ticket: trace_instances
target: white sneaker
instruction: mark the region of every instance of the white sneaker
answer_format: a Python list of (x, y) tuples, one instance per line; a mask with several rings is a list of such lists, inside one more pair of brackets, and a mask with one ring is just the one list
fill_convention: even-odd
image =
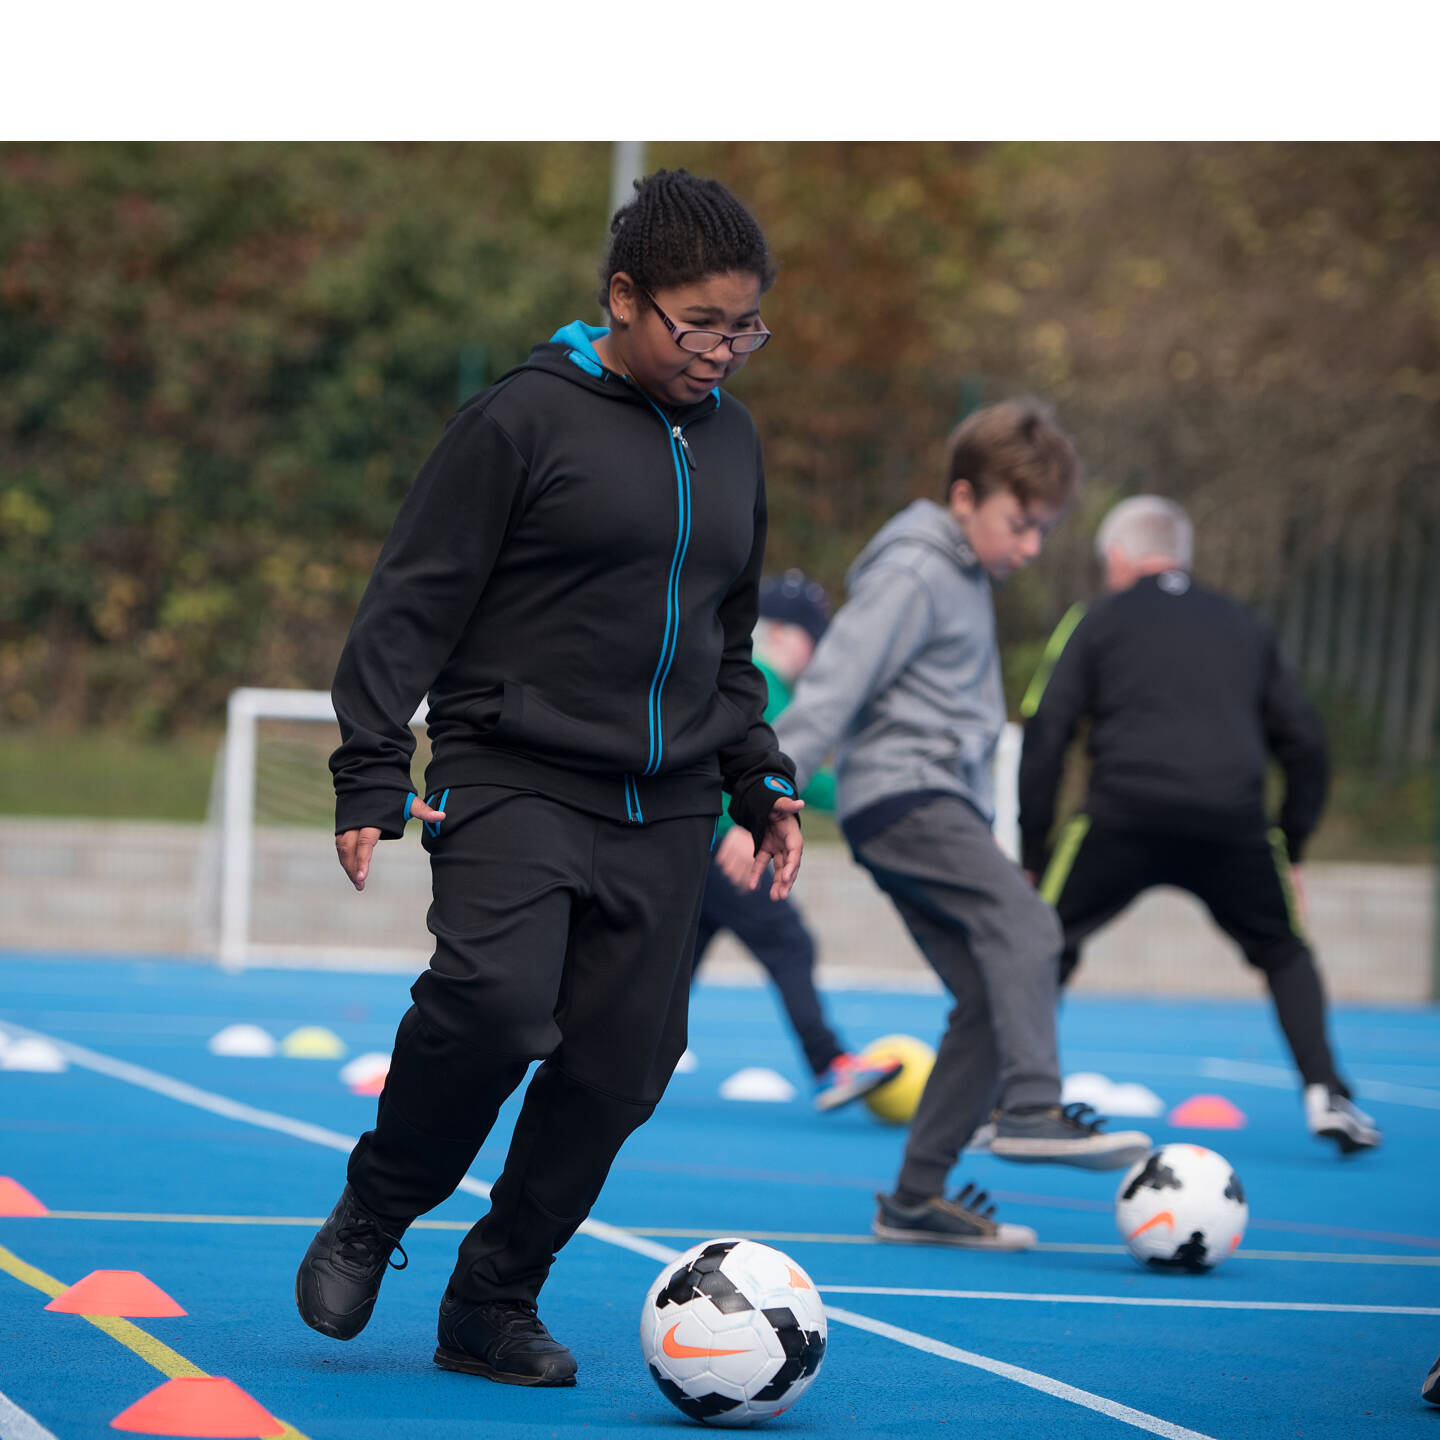
[(1342, 1154), (1378, 1147), (1382, 1138), (1374, 1119), (1347, 1099), (1322, 1083), (1305, 1086), (1304, 1101), (1307, 1124), (1312, 1134), (1336, 1142)]

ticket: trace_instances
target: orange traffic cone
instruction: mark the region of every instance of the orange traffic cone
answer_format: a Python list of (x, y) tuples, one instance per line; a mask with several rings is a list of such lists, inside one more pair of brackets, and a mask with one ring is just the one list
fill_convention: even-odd
[(285, 1426), (230, 1380), (220, 1377), (187, 1377), (168, 1380), (123, 1411), (109, 1423), (113, 1429), (144, 1434), (201, 1437), (205, 1440), (255, 1440), (284, 1434)]
[(46, 1305), (46, 1310), (73, 1314), (146, 1318), (184, 1316), (187, 1312), (162, 1290), (139, 1272), (124, 1270), (97, 1270), (73, 1285)]

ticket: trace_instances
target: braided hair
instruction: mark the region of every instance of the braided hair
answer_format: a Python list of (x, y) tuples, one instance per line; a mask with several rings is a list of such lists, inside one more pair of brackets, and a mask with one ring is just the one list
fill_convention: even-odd
[(714, 274), (739, 271), (757, 276), (763, 293), (775, 280), (775, 270), (766, 240), (754, 218), (721, 182), (695, 177), (685, 170), (662, 170), (634, 183), (635, 197), (615, 213), (610, 226), (611, 241), (601, 269), (600, 305), (608, 310), (610, 278), (624, 270), (644, 291), (688, 284)]

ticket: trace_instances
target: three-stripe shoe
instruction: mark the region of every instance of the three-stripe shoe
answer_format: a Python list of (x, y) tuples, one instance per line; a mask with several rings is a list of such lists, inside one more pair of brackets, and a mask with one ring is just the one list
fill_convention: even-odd
[(393, 1268), (402, 1269), (409, 1263), (399, 1239), (403, 1227), (385, 1221), (362, 1205), (348, 1183), (332, 1212), (313, 1239), (300, 1266), (296, 1277), (296, 1301), (301, 1318), (312, 1328), (332, 1338), (348, 1340), (359, 1334), (370, 1318), (386, 1268), (392, 1265), (392, 1252), (398, 1249), (402, 1258)]
[(880, 1239), (898, 1243), (939, 1244), (999, 1251), (1016, 1251), (1032, 1248), (1037, 1242), (1036, 1232), (1029, 1227), (998, 1222), (994, 1219), (995, 1206), (987, 1204), (988, 1195), (967, 1184), (952, 1200), (936, 1195), (913, 1205), (902, 1204), (893, 1195), (877, 1194), (878, 1209), (871, 1230)]
[(539, 1319), (534, 1304), (520, 1300), (504, 1299), (474, 1302), (461, 1299), (447, 1288), (439, 1313), (434, 1363), (449, 1370), (478, 1375), (502, 1383), (529, 1386), (574, 1386), (578, 1366), (569, 1348), (554, 1339)]
[(904, 1063), (898, 1059), (873, 1060), (859, 1055), (845, 1053), (838, 1056), (815, 1080), (814, 1107), (822, 1112), (836, 1109), (864, 1096), (899, 1075)]
[(1305, 1086), (1304, 1103), (1308, 1127), (1313, 1135), (1336, 1142), (1343, 1155), (1378, 1146), (1382, 1138), (1374, 1119), (1348, 1099), (1324, 1084), (1318, 1083)]
[(1084, 1103), (1027, 1110), (1001, 1111), (995, 1118), (995, 1133), (989, 1147), (993, 1155), (1011, 1161), (1038, 1163), (1061, 1163), (1094, 1170), (1124, 1169), (1144, 1157), (1153, 1148), (1150, 1136), (1138, 1131), (1103, 1132), (1100, 1127), (1106, 1122)]

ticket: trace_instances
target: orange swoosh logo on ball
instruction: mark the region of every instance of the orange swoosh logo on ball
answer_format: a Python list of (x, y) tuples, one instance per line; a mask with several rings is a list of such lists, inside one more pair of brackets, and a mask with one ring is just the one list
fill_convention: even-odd
[(662, 1340), (662, 1349), (664, 1354), (672, 1358), (695, 1358), (731, 1355), (745, 1353), (745, 1349), (718, 1349), (688, 1346), (675, 1339), (680, 1322), (676, 1322), (664, 1336)]
[(1133, 1231), (1128, 1238), (1133, 1239), (1142, 1233), (1155, 1226), (1163, 1223), (1169, 1226), (1173, 1232), (1175, 1223), (1173, 1215), (1168, 1210), (1159, 1212)]
[(793, 1266), (787, 1265), (788, 1276), (790, 1284), (797, 1289), (813, 1289), (813, 1287), (804, 1276), (797, 1271)]

